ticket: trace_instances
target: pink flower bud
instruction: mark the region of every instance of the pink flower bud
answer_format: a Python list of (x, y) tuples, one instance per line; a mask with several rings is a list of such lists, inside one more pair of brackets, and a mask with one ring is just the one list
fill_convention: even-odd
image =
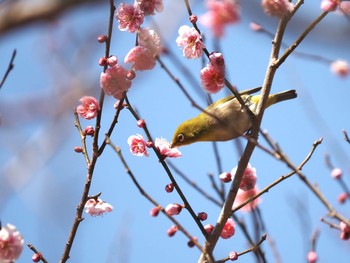
[(78, 153), (82, 153), (83, 151), (82, 147), (78, 146), (75, 146), (74, 149), (74, 151)]
[(161, 207), (154, 207), (150, 210), (150, 215), (153, 217), (159, 216), (158, 215), (161, 209), (159, 208)]
[(173, 183), (170, 183), (165, 186), (165, 190), (168, 194), (169, 193), (173, 192), (174, 188), (174, 187)]
[(250, 25), (251, 30), (258, 32), (262, 30), (263, 29), (261, 25), (254, 22), (251, 22)]
[(316, 263), (318, 258), (318, 256), (316, 252), (314, 251), (309, 251), (307, 255), (307, 262), (310, 263)]
[(205, 221), (207, 218), (207, 213), (203, 212), (199, 212), (197, 215), (198, 217), (201, 221)]
[(332, 73), (341, 77), (345, 77), (349, 75), (350, 73), (350, 66), (347, 61), (338, 59), (338, 60), (333, 61), (330, 66), (330, 68)]
[(343, 240), (348, 240), (350, 237), (350, 229), (349, 225), (348, 225), (345, 223), (341, 221), (339, 227), (340, 225), (341, 235), (340, 233), (340, 238)]
[(195, 241), (199, 240), (196, 238), (198, 237), (192, 237), (192, 239), (188, 241), (187, 245), (191, 248), (195, 246)]
[(94, 135), (94, 130), (93, 126), (87, 126), (86, 128), (85, 126), (84, 133), (85, 135), (92, 136)]
[(154, 144), (153, 143), (152, 141), (147, 141), (146, 143), (146, 147), (151, 148), (152, 148)]
[(238, 259), (238, 253), (236, 252), (230, 252), (229, 255), (229, 259), (232, 261), (234, 261)]
[(107, 60), (108, 65), (111, 67), (115, 66), (117, 64), (118, 60), (119, 59), (115, 56), (114, 55), (110, 56)]
[(133, 80), (135, 78), (136, 74), (134, 70), (129, 70), (126, 75), (126, 78), (129, 80)]
[(232, 180), (232, 176), (231, 173), (225, 172), (221, 174), (220, 173), (219, 177), (222, 182), (226, 183), (231, 181)]
[(273, 16), (282, 17), (286, 15), (291, 11), (294, 6), (294, 4), (289, 2), (288, 0), (262, 0), (261, 4), (265, 13), (270, 16)]
[(198, 18), (196, 15), (191, 15), (189, 18), (189, 19), (192, 24), (197, 22)]
[(99, 35), (97, 38), (97, 39), (99, 43), (103, 43), (107, 41), (106, 40), (109, 38), (105, 35)]
[(100, 66), (106, 66), (107, 64), (107, 59), (103, 57), (104, 58), (99, 58), (98, 63)]
[(220, 236), (224, 239), (227, 239), (231, 237), (235, 234), (235, 223), (233, 219), (229, 218), (225, 224)]
[[(119, 106), (120, 101), (119, 100), (114, 104), (114, 108), (117, 110)], [(124, 102), (121, 106), (121, 109), (123, 109), (126, 105)]]
[(178, 231), (178, 227), (174, 225), (175, 226), (173, 226), (167, 230), (167, 235), (170, 237), (174, 236), (177, 231)]
[(331, 12), (336, 10), (338, 6), (340, 1), (338, 0), (322, 0), (321, 5), (321, 9), (324, 11)]
[(137, 121), (137, 126), (140, 128), (144, 128), (146, 125), (146, 123), (144, 119), (141, 119)]
[(42, 255), (39, 253), (35, 253), (34, 255), (33, 253), (32, 260), (34, 262), (38, 262), (42, 259)]
[(337, 201), (338, 199), (338, 202), (342, 204), (345, 203), (346, 199), (347, 201), (348, 195), (345, 191), (344, 193), (342, 193), (339, 195)]
[(342, 170), (339, 168), (334, 168), (331, 172), (331, 174), (332, 178), (336, 179), (340, 179), (342, 176)]
[(168, 204), (165, 209), (165, 212), (170, 216), (172, 216), (180, 214), (181, 210), (182, 210), (182, 206), (180, 204), (174, 203), (172, 204)]
[(208, 224), (204, 226), (204, 228), (209, 235), (214, 229), (214, 226), (212, 224)]

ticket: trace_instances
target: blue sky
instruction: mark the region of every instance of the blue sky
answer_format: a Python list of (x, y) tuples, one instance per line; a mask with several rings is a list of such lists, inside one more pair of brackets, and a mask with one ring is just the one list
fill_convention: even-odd
[[(1, 72), (5, 71), (13, 49), (17, 49), (15, 66), (0, 93), (0, 113), (2, 121), (0, 128), (0, 165), (1, 195), (0, 215), (3, 224), (12, 223), (22, 232), (26, 243), (33, 243), (52, 262), (57, 262), (61, 256), (84, 184), (86, 170), (84, 158), (72, 149), (81, 142), (74, 126), (73, 110), (82, 94), (98, 96), (100, 68), (96, 62), (104, 53), (104, 47), (95, 40), (97, 35), (107, 31), (108, 5), (81, 8), (68, 12), (54, 22), (36, 24), (5, 35), (0, 44)], [(298, 99), (275, 105), (267, 110), (262, 125), (279, 144), (291, 160), (297, 165), (307, 156), (314, 141), (321, 137), (325, 138), (303, 170), (310, 181), (317, 184), (338, 210), (349, 216), (348, 203), (341, 206), (335, 202), (341, 188), (331, 179), (324, 161), (324, 154), (329, 153), (334, 164), (344, 170), (345, 181), (349, 182), (349, 145), (343, 141), (342, 128), (350, 131), (348, 103), (350, 78), (341, 79), (330, 73), (329, 65), (297, 56), (292, 56), (278, 69), (271, 91), (276, 92), (289, 89), (297, 89)], [(99, 159), (92, 185), (91, 194), (102, 192), (102, 198), (114, 206), (114, 212), (98, 218), (86, 216), (79, 229), (71, 255), (71, 262), (197, 262), (199, 250), (187, 248), (187, 239), (180, 233), (169, 239), (165, 233), (172, 223), (163, 216), (153, 218), (148, 215), (152, 205), (142, 197), (127, 175), (120, 161), (110, 148), (106, 148), (104, 155)], [(267, 230), (276, 244), (283, 262), (303, 262), (308, 248), (310, 235), (316, 229), (322, 230), (317, 246), (321, 262), (347, 262), (349, 242), (339, 240), (339, 232), (330, 229), (318, 220), (328, 212), (298, 178), (292, 177), (266, 193), (260, 206)], [(249, 31), (249, 23), (254, 20), (274, 32), (277, 20), (265, 16), (260, 9), (259, 0), (243, 4), (241, 23), (228, 29), (221, 45), (226, 62), (230, 81), (241, 90), (262, 85), (270, 53), (271, 41), (267, 36)], [(130, 101), (146, 121), (153, 137), (164, 137), (170, 140), (177, 125), (199, 113), (158, 65), (154, 71), (138, 73), (128, 94)], [(164, 206), (180, 200), (176, 193), (168, 194), (163, 190), (169, 180), (153, 152), (147, 159), (132, 156), (126, 143), (128, 136), (144, 132), (136, 126), (136, 122), (127, 110), (123, 110), (111, 141), (119, 146), (136, 177), (149, 194)], [(349, 59), (349, 22), (342, 16), (330, 14), (300, 46), (297, 50), (331, 59)], [(171, 161), (210, 194), (214, 195), (207, 173), (218, 174), (211, 143), (199, 143), (180, 148), (183, 157)], [(156, 17), (168, 46), (194, 76), (198, 79), (201, 60), (187, 61), (175, 44), (178, 26), (187, 23), (184, 4), (166, 2), (164, 12)], [(290, 171), (285, 165), (257, 149), (250, 162), (258, 170), (258, 187), (262, 188)], [(285, 43), (291, 43), (309, 22), (320, 13), (318, 0), (304, 5), (286, 32)], [(182, 180), (177, 180), (196, 211), (206, 211), (209, 217), (205, 223), (215, 223), (220, 209), (198, 194)], [(215, 255), (219, 260), (233, 250), (242, 251), (248, 246), (239, 228), (230, 240), (220, 240)], [(115, 24), (111, 50), (121, 61), (134, 42), (132, 34), (118, 31)], [(224, 172), (229, 171), (237, 164), (238, 158), (232, 141), (218, 144)], [(172, 64), (169, 58), (163, 57), (164, 61), (201, 106), (205, 106), (205, 100)], [(106, 131), (114, 112), (114, 98), (107, 97), (103, 115), (102, 134)], [(200, 236), (198, 229), (185, 211), (176, 218), (195, 236)], [(269, 262), (274, 260), (270, 246), (267, 241), (263, 246)], [(32, 252), (25, 248), (19, 262), (29, 262)], [(251, 219), (249, 215), (238, 212), (237, 216), (250, 224)], [(195, 4), (193, 12), (204, 13), (203, 5)], [(246, 263), (254, 262), (253, 256), (247, 255), (241, 258)], [(212, 50), (210, 33), (206, 29), (208, 48)], [(214, 99), (224, 97), (228, 93), (223, 89)], [(82, 121), (82, 125), (92, 125), (93, 121)]]

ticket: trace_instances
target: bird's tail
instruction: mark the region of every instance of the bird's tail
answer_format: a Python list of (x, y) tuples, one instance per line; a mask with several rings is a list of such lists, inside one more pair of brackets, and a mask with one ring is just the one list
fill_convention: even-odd
[(283, 91), (278, 93), (269, 95), (268, 101), (267, 102), (267, 106), (265, 107), (268, 107), (274, 104), (279, 102), (296, 98), (297, 96), (296, 90), (286, 90), (288, 91)]

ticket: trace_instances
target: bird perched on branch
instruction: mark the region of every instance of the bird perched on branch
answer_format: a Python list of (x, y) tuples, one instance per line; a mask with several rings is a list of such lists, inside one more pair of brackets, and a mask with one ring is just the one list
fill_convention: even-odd
[[(201, 141), (226, 141), (234, 139), (242, 135), (250, 129), (252, 125), (252, 118), (246, 108), (242, 106), (234, 95), (230, 95), (215, 102), (210, 105), (202, 112), (197, 116), (182, 123), (175, 131), (171, 145), (171, 147), (177, 147)], [(249, 95), (257, 91), (257, 89), (240, 92), (241, 97), (245, 104), (251, 111), (252, 113), (256, 114), (257, 106), (262, 95)], [(266, 105), (266, 108), (276, 103), (283, 101), (292, 99), (297, 97), (297, 94), (295, 90), (289, 90), (269, 95)]]

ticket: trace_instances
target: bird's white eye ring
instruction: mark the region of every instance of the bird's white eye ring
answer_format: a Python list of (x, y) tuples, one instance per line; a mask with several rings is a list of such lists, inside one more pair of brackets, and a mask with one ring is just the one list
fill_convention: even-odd
[(183, 134), (179, 134), (177, 137), (178, 141), (181, 142), (183, 141), (185, 137), (184, 136)]

